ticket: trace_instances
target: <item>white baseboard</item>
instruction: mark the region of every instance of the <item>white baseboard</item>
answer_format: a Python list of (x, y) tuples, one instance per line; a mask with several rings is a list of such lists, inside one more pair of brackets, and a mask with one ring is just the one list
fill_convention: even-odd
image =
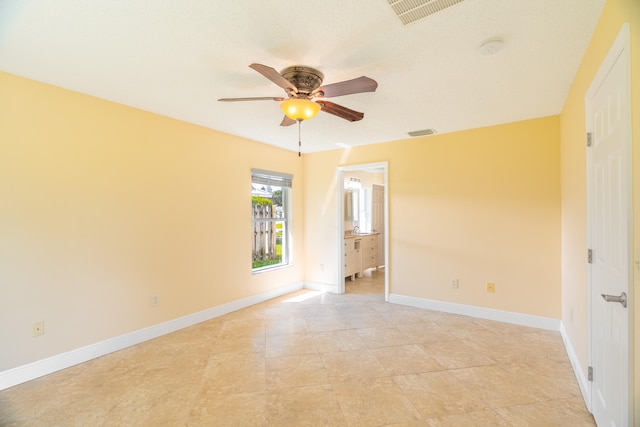
[(315, 282), (305, 282), (304, 284), (304, 288), (317, 291), (335, 293), (339, 293), (338, 285), (334, 285), (330, 284)]
[(560, 331), (566, 350), (581, 391), (586, 406), (589, 411), (591, 411), (591, 397), (589, 383), (588, 379), (585, 375), (576, 353), (565, 329), (563, 324), (561, 324)]
[(560, 330), (561, 321), (556, 319), (505, 311), (474, 306), (439, 301), (401, 295), (395, 294), (389, 294), (389, 302), (404, 305), (444, 312), (509, 323), (532, 327), (542, 329), (556, 331)]
[(301, 282), (237, 300), (142, 329), (60, 354), (28, 364), (0, 372), (0, 391), (5, 389), (102, 356), (143, 342), (247, 307), (302, 289), (305, 285)]

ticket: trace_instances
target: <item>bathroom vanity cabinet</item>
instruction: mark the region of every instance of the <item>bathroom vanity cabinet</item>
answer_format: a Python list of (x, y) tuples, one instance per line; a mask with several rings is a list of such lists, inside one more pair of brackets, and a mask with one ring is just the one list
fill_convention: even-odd
[(362, 236), (361, 242), (362, 266), (363, 271), (370, 268), (376, 268), (378, 265), (378, 233)]
[(345, 260), (344, 269), (344, 273), (345, 277), (351, 277), (351, 281), (355, 280), (356, 274), (360, 274), (362, 271), (362, 260), (360, 247), (361, 243), (361, 240), (354, 237), (344, 239), (345, 250), (344, 251)]
[(357, 277), (362, 276), (363, 271), (370, 268), (377, 268), (379, 264), (378, 249), (378, 233), (367, 233), (369, 234), (346, 235), (344, 239), (345, 248), (344, 253), (345, 257), (344, 272), (345, 277), (350, 277), (352, 281)]

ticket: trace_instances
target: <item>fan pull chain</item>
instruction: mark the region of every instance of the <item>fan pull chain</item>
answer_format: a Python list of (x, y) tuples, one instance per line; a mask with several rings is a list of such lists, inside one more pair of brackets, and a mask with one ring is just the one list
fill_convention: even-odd
[(298, 119), (297, 122), (298, 120), (299, 135), (299, 139), (298, 143), (299, 147), (299, 158), (301, 155), (301, 125), (302, 119)]

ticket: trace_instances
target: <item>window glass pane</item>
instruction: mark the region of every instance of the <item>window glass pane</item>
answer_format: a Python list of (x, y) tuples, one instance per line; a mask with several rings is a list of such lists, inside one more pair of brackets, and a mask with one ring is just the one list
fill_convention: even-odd
[[(289, 243), (290, 238), (289, 217), (290, 179), (283, 183), (280, 176), (269, 176), (262, 173), (258, 174), (252, 173), (252, 269), (256, 271), (289, 264)], [(282, 183), (286, 186), (277, 185)]]

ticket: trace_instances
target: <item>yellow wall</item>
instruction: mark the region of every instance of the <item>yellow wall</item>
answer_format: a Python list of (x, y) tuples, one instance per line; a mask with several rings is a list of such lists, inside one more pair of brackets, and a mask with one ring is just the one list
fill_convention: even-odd
[[(25, 79), (0, 73), (0, 302), (1, 371), (205, 309), (303, 280), (303, 165), (297, 154)], [(253, 276), (250, 265), (250, 169), (254, 167), (294, 174), (293, 216), (296, 242), (293, 267)], [(32, 323), (45, 320), (45, 336), (32, 338)], [(150, 308), (150, 295), (159, 294), (161, 306)]]
[[(559, 319), (561, 314), (560, 293), (560, 221), (559, 116), (550, 117), (454, 133), (305, 155), (305, 235), (306, 277), (309, 281), (338, 284), (338, 250), (340, 241), (336, 200), (336, 168), (340, 166), (388, 161), (389, 211), (390, 293), (497, 309)], [(460, 289), (449, 289), (449, 280), (455, 277), (459, 279)], [(495, 282), (495, 294), (486, 293), (486, 282)], [(325, 271), (319, 271), (319, 263), (325, 264)]]
[[(563, 323), (585, 374), (588, 364), (588, 355), (587, 270), (585, 262), (585, 252), (587, 245), (585, 112), (584, 97), (600, 66), (624, 23), (629, 21), (631, 29), (633, 167), (634, 239), (635, 257), (640, 256), (640, 116), (640, 23), (640, 3), (636, 0), (608, 0), (587, 52), (579, 69), (561, 114), (562, 176), (562, 270), (563, 304), (562, 313)], [(640, 409), (640, 324), (635, 320), (635, 407)], [(640, 307), (640, 280), (637, 266), (634, 270), (635, 308)], [(640, 411), (636, 411), (636, 424), (640, 425)]]

